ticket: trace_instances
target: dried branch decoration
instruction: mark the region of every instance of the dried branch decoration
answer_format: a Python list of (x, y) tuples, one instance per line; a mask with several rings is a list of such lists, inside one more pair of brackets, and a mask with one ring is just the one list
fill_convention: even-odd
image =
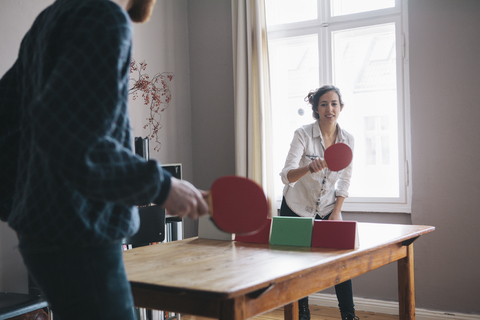
[(134, 84), (129, 90), (129, 95), (132, 95), (133, 100), (137, 100), (140, 92), (145, 106), (149, 106), (150, 112), (150, 116), (146, 119), (147, 121), (143, 128), (149, 128), (149, 133), (148, 138), (156, 143), (154, 150), (158, 152), (161, 147), (161, 143), (159, 139), (159, 131), (162, 127), (161, 122), (162, 117), (161, 113), (167, 108), (172, 98), (172, 95), (168, 85), (172, 81), (174, 74), (170, 72), (157, 73), (150, 79), (149, 75), (145, 73), (147, 65), (145, 61), (138, 63), (132, 58), (130, 65), (130, 81)]

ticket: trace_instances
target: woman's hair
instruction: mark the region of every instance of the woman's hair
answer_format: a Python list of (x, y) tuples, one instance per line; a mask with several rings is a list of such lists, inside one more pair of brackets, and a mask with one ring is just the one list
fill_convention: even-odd
[(340, 90), (336, 87), (332, 85), (325, 85), (321, 87), (314, 90), (311, 90), (305, 98), (304, 100), (309, 103), (312, 107), (313, 115), (314, 118), (318, 120), (319, 118), (317, 111), (319, 100), (321, 96), (330, 91), (333, 91), (338, 94), (340, 106), (343, 107), (344, 103), (341, 96)]

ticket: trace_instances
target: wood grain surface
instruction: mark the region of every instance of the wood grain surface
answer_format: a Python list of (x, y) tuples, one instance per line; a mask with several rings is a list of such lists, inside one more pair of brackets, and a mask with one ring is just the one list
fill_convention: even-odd
[[(193, 238), (124, 251), (124, 259), (128, 277), (131, 284), (137, 306), (174, 311), (210, 317), (244, 319), (295, 301), (304, 296), (308, 295), (395, 261), (404, 261), (411, 249), (410, 244), (421, 235), (433, 231), (434, 227), (428, 226), (358, 223), (360, 247), (353, 250), (344, 250), (304, 247), (280, 246)], [(402, 284), (408, 283), (412, 285), (409, 277), (413, 275), (413, 258), (409, 259), (409, 264), (398, 277)], [(411, 297), (401, 298), (411, 305)]]

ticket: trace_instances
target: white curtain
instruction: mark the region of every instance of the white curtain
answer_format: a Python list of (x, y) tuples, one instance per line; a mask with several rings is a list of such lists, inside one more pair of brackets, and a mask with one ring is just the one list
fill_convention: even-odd
[(272, 214), (276, 215), (273, 186), (271, 139), (270, 93), (268, 59), (268, 52), (266, 32), (265, 0), (232, 0), (232, 14), (234, 81), (235, 135), (236, 175), (248, 177), (261, 185), (271, 201)]

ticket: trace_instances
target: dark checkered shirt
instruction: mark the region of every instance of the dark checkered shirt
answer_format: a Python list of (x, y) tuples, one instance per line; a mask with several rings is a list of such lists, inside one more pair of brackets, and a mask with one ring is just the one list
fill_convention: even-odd
[(17, 61), (0, 81), (0, 217), (8, 222), (20, 235), (46, 242), (72, 244), (106, 243), (131, 235), (139, 228), (138, 212), (135, 205), (164, 201), (170, 189), (170, 177), (156, 161), (146, 161), (132, 153), (129, 118), (127, 109), (132, 30), (131, 23), (125, 11), (109, 0), (58, 0), (39, 15), (22, 42)]

